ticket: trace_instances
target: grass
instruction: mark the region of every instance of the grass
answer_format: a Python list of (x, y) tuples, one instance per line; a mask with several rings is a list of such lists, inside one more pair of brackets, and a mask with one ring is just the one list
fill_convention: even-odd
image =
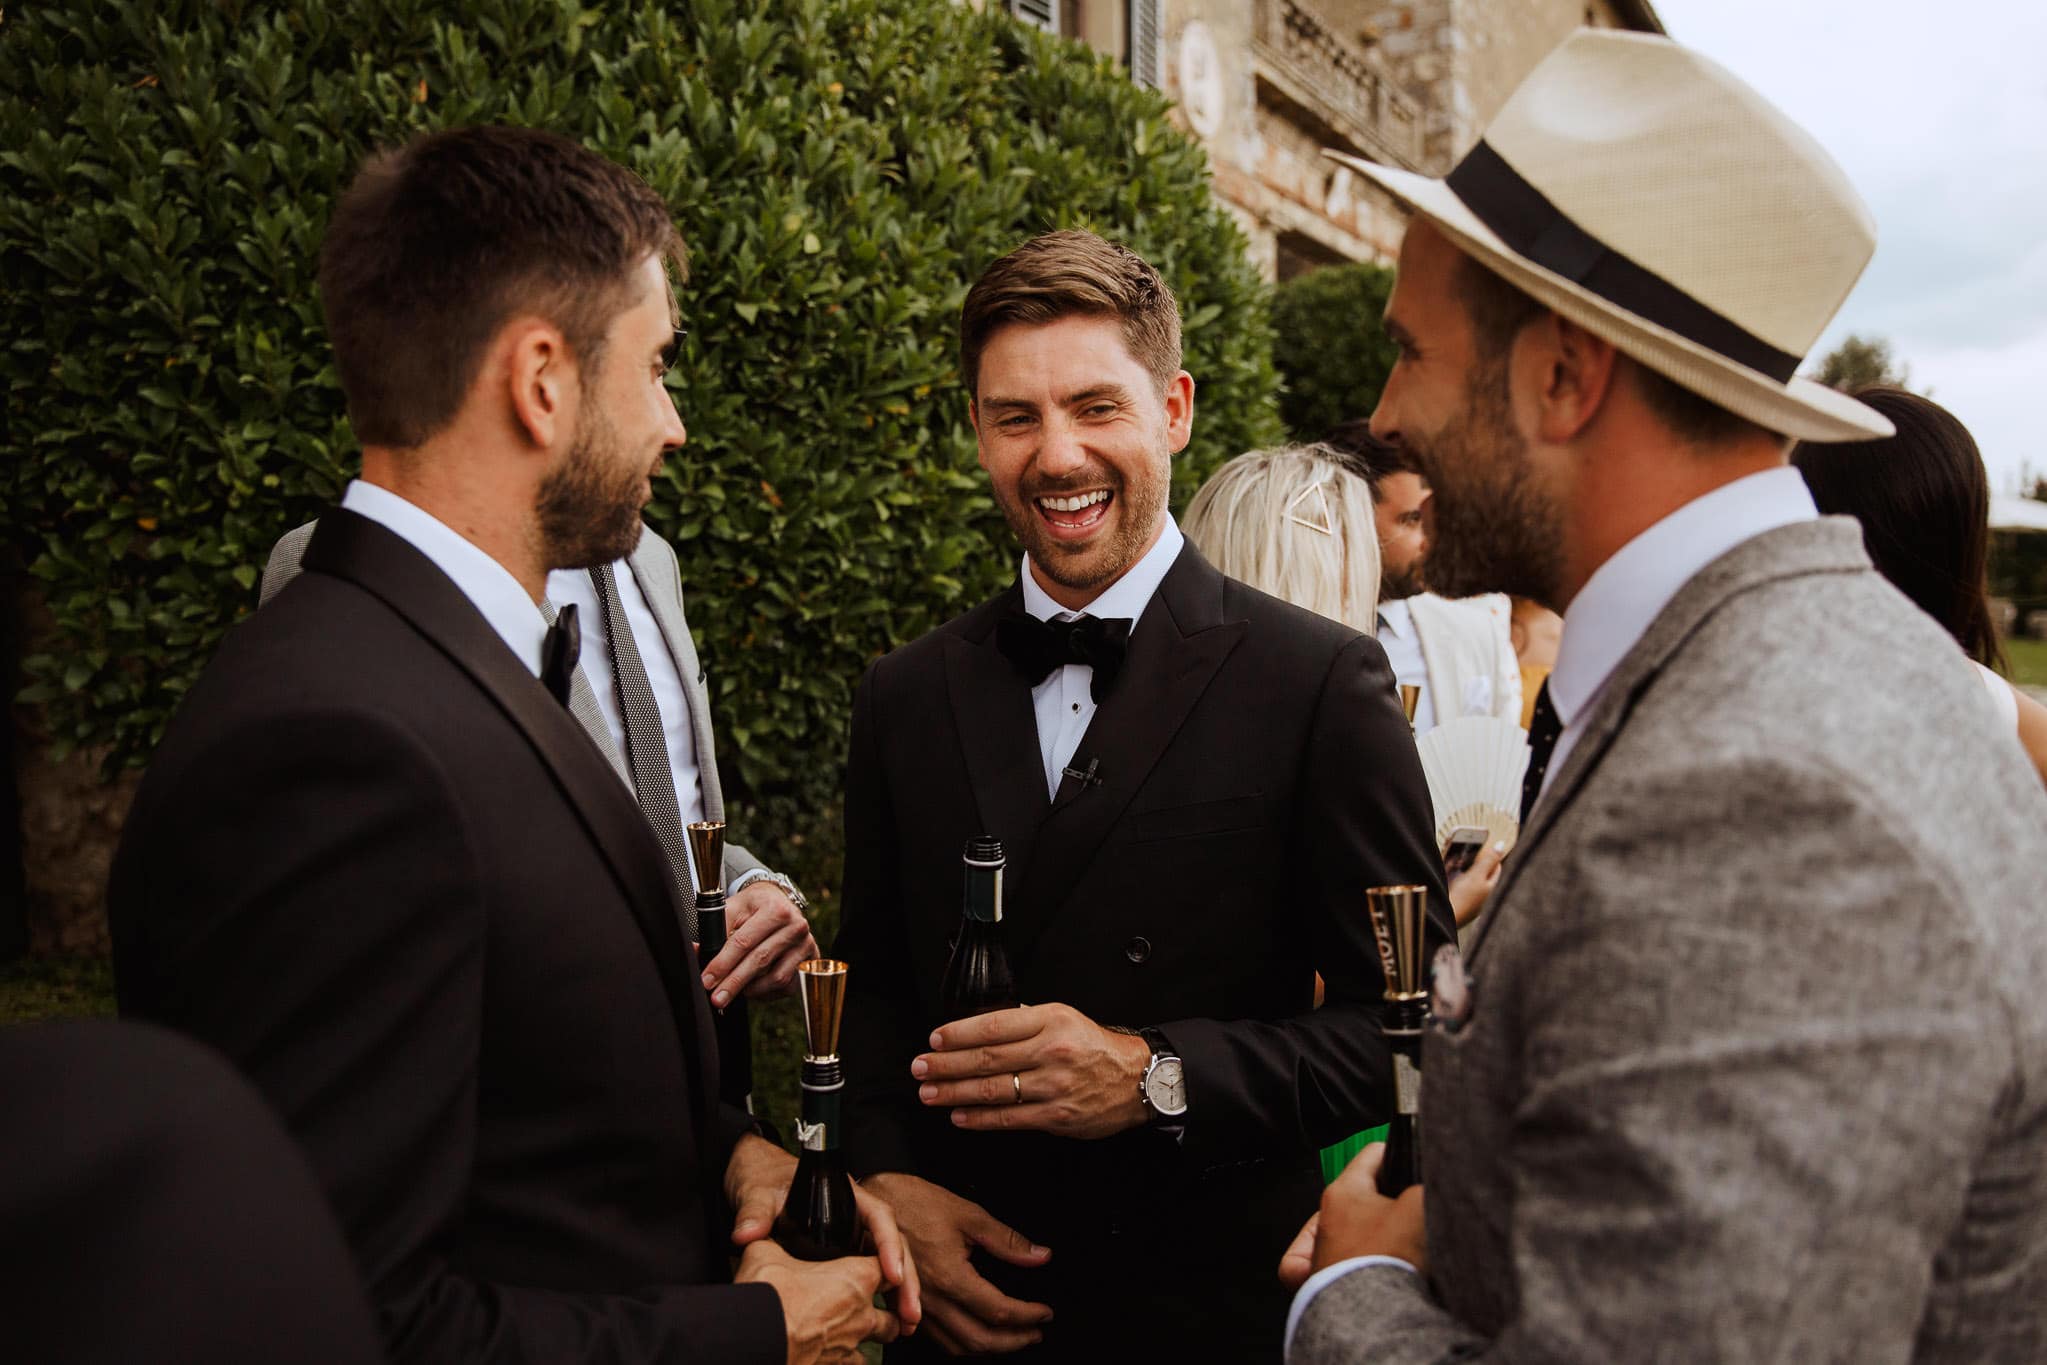
[(0, 1025), (69, 1017), (107, 1017), (116, 1014), (111, 962), (103, 957), (70, 956), (64, 957), (29, 958), (0, 967)]
[(2011, 680), (2023, 686), (2047, 688), (2047, 640), (2013, 637), (2004, 641), (2011, 668)]

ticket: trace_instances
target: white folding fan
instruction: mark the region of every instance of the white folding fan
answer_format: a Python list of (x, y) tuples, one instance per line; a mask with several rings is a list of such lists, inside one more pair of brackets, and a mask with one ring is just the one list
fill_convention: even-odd
[(1530, 757), (1526, 732), (1513, 722), (1494, 716), (1474, 715), (1456, 718), (1435, 727), (1415, 741), (1433, 802), (1439, 849), (1458, 826), (1486, 827), (1493, 842), (1504, 842), (1510, 850), (1518, 837), (1521, 784)]

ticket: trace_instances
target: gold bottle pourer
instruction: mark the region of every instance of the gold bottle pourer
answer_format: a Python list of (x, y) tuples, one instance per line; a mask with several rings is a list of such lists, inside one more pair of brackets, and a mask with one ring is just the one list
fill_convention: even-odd
[(1422, 688), (1415, 684), (1401, 684), (1398, 689), (1403, 713), (1410, 727), (1414, 725)]
[(687, 841), (699, 895), (723, 893), (723, 856), (726, 825), (723, 821), (690, 822), (686, 827)]
[(1412, 1000), (1426, 998), (1424, 951), (1427, 899), (1427, 888), (1417, 885), (1373, 887), (1367, 890), (1367, 906), (1385, 977), (1385, 997), (1390, 1000)]
[(810, 1062), (836, 1061), (838, 1057), (841, 1024), (845, 1002), (848, 968), (846, 962), (827, 959), (812, 959), (800, 963), (797, 969), (806, 1040), (805, 1061)]

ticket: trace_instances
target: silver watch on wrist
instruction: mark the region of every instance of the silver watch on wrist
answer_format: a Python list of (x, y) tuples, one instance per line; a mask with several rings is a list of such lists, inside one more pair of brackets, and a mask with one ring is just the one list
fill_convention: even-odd
[(756, 867), (741, 873), (726, 889), (727, 895), (735, 897), (746, 887), (756, 881), (766, 881), (781, 889), (798, 910), (807, 914), (808, 902), (792, 880), (783, 874), (761, 867)]
[(1158, 1030), (1147, 1028), (1138, 1031), (1139, 1035), (1151, 1048), (1152, 1054), (1139, 1082), (1139, 1096), (1151, 1121), (1157, 1124), (1175, 1124), (1185, 1119), (1188, 1109), (1183, 1060), (1172, 1050), (1170, 1042)]

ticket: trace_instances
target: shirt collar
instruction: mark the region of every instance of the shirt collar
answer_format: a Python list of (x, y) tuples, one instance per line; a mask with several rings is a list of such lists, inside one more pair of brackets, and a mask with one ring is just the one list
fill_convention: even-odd
[(1064, 615), (1084, 614), (1103, 619), (1130, 619), (1133, 628), (1179, 554), (1185, 539), (1173, 518), (1168, 515), (1160, 538), (1143, 557), (1097, 597), (1076, 612), (1055, 602), (1032, 576), (1028, 552), (1023, 557), (1020, 574), (1024, 610), (1039, 620), (1049, 621)]
[(1680, 589), (1705, 567), (1744, 542), (1782, 526), (1817, 519), (1818, 512), (1800, 472), (1784, 466), (1743, 477), (1688, 503), (1640, 534), (1602, 564), (1572, 602), (1565, 616), (1555, 667), (1549, 679), (1550, 698), (1561, 725), (1567, 727), (1594, 701), (1608, 678)]
[(387, 489), (359, 479), (348, 484), (340, 506), (384, 526), (425, 555), (452, 580), (532, 675), (540, 676), (547, 622), (540, 609), (509, 570), (481, 549), (425, 510)]
[(1413, 625), (1408, 599), (1381, 600), (1376, 611), (1386, 632), (1402, 640), (1408, 639), (1413, 633)]

